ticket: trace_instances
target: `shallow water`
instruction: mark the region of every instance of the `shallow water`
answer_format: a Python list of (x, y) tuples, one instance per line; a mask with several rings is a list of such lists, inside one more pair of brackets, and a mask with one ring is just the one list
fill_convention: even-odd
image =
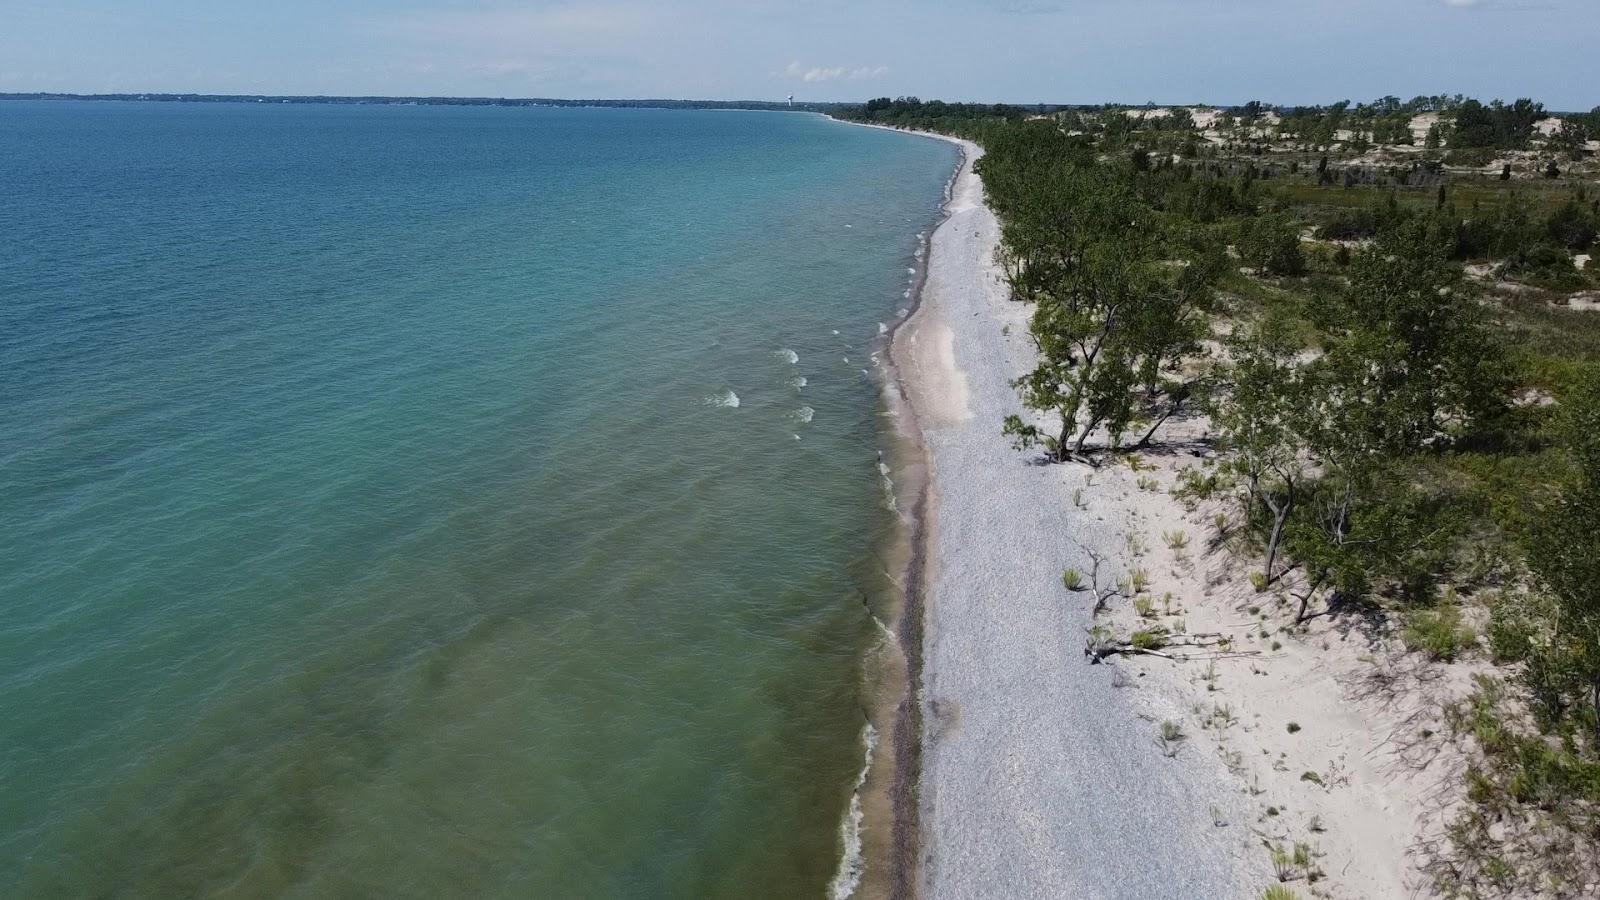
[(839, 865), (841, 825), (861, 763), (862, 655), (881, 634), (866, 612), (884, 586), (878, 551), (892, 522), (875, 462), (882, 431), (871, 351), (900, 306), (919, 233), (933, 218), (956, 152), (949, 145), (789, 113), (10, 102), (0, 107), (0, 624), (0, 895), (818, 897)]

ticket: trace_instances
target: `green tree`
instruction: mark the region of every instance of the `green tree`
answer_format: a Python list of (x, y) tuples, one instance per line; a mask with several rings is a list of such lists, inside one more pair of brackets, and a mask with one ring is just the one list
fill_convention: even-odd
[[(1001, 192), (1018, 191), (1001, 202), (1005, 211), (1003, 263), (1014, 298), (1034, 305), (1029, 332), (1038, 351), (1038, 365), (1015, 383), (1025, 407), (1055, 419), (1045, 430), (1010, 415), (1003, 428), (1023, 448), (1041, 444), (1058, 461), (1080, 456), (1091, 433), (1104, 427), (1113, 447), (1138, 417), (1141, 397), (1148, 405), (1171, 404), (1187, 393), (1165, 375), (1196, 349), (1204, 324), (1196, 311), (1209, 300), (1209, 287), (1221, 267), (1214, 260), (1177, 246), (1160, 226), (1155, 212), (1137, 198), (1130, 181), (1155, 176), (1095, 165), (1092, 159), (1074, 162), (1033, 155), (1023, 164), (1009, 147), (998, 166), (1016, 169), (999, 181)], [(1172, 265), (1171, 253), (1189, 253), (1189, 265)]]
[(1424, 219), (1406, 219), (1381, 232), (1374, 246), (1358, 255), (1351, 266), (1350, 285), (1345, 295), (1343, 328), (1332, 340), (1323, 365), (1344, 371), (1337, 383), (1340, 396), (1363, 404), (1374, 417), (1364, 422), (1364, 435), (1376, 447), (1397, 453), (1436, 444), (1478, 427), (1498, 423), (1509, 391), (1509, 369), (1498, 341), (1491, 335), (1482, 307), (1465, 291), (1459, 267), (1449, 260), (1450, 238)]
[(1076, 260), (1045, 284), (1026, 270), (1011, 280), (1014, 294), (1036, 306), (1029, 327), (1040, 358), (1034, 369), (1015, 382), (1026, 408), (1055, 415), (1059, 425), (1051, 435), (1013, 416), (1007, 418), (1004, 432), (1014, 436), (1020, 449), (1040, 443), (1060, 462), (1080, 455), (1090, 434), (1103, 425), (1110, 426), (1114, 442), (1131, 417), (1136, 360), (1131, 327), (1143, 302), (1159, 289), (1153, 266), (1133, 241), (1092, 239), (1074, 254)]
[(1298, 229), (1291, 221), (1281, 216), (1261, 215), (1246, 219), (1241, 225), (1238, 246), (1239, 253), (1245, 263), (1263, 273), (1279, 276), (1296, 276), (1304, 274), (1306, 265)]
[(1487, 106), (1475, 100), (1466, 100), (1457, 110), (1450, 141), (1451, 148), (1467, 148), (1490, 147), (1502, 149), (1522, 149), (1527, 147), (1531, 139), (1535, 123), (1544, 117), (1544, 106), (1527, 99), (1519, 99), (1508, 106), (1497, 100)]
[(1302, 414), (1310, 392), (1304, 369), (1296, 364), (1296, 348), (1284, 336), (1269, 327), (1242, 329), (1229, 341), (1231, 360), (1231, 389), (1213, 407), (1213, 418), (1230, 453), (1226, 466), (1239, 477), (1245, 488), (1246, 513), (1252, 517), (1259, 513), (1266, 523), (1266, 547), (1262, 573), (1265, 583), (1274, 583), (1282, 574), (1277, 559), (1290, 518), (1296, 513), (1309, 474), (1304, 453), (1306, 420)]
[(1543, 511), (1530, 543), (1529, 564), (1556, 600), (1557, 611), (1551, 656), (1536, 663), (1542, 669), (1537, 676), (1565, 686), (1571, 694), (1584, 698), (1589, 727), (1600, 737), (1600, 369), (1591, 369), (1569, 395), (1562, 419), (1562, 435), (1576, 463), (1576, 473), (1554, 506)]
[(1553, 212), (1546, 223), (1546, 230), (1550, 238), (1561, 246), (1573, 251), (1581, 251), (1591, 246), (1600, 235), (1600, 220), (1592, 210), (1576, 200), (1569, 199)]

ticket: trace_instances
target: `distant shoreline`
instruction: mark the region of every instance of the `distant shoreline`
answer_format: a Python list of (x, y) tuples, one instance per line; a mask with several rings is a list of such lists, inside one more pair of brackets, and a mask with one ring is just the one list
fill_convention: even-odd
[(71, 101), (185, 103), (236, 103), (404, 106), (424, 105), (433, 106), (569, 108), (674, 109), (822, 112), (853, 105), (842, 101), (789, 103), (784, 101), (733, 100), (599, 99), (346, 95), (301, 95), (174, 93), (151, 93), (147, 92), (92, 94), (34, 92), (30, 93), (0, 93), (0, 101)]

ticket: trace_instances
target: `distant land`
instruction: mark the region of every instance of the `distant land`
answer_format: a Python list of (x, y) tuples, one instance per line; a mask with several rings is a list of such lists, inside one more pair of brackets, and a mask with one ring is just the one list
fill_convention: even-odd
[[(771, 110), (796, 110), (831, 114), (861, 108), (862, 101), (792, 101), (653, 99), (585, 99), (423, 96), (206, 94), (200, 93), (125, 93), (83, 94), (42, 92), (24, 93), (0, 93), (0, 100), (51, 100), (153, 102), (477, 106), (516, 107)], [(1251, 102), (1242, 104), (1188, 103), (1158, 105), (1153, 103), (953, 103), (940, 105), (954, 108), (964, 116), (978, 110), (1004, 116), (1043, 115), (1069, 111), (1131, 110), (1176, 107), (1205, 107), (1237, 111), (1253, 107), (1277, 112), (1309, 107), (1297, 104)], [(917, 97), (903, 97), (898, 102), (921, 103)], [(1573, 112), (1551, 109), (1549, 115), (1569, 115)]]

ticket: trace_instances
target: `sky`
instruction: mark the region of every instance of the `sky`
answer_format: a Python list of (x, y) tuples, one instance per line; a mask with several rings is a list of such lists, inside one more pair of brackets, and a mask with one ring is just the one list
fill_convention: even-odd
[(1014, 103), (1241, 103), (1252, 98), (1285, 105), (1447, 93), (1492, 98), (1532, 97), (1557, 110), (1588, 110), (1600, 104), (1600, 0), (888, 0), (389, 0), (0, 0), (0, 92), (168, 92), (610, 98), (860, 100), (880, 95)]

